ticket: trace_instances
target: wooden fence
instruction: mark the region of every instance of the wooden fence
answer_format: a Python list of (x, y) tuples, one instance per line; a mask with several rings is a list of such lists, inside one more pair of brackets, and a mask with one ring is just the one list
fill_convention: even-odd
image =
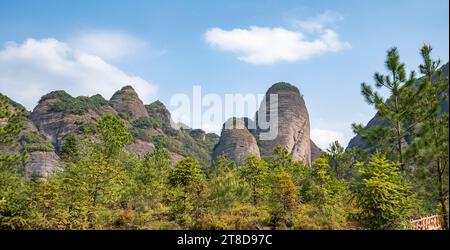
[(441, 216), (439, 215), (435, 215), (431, 216), (425, 217), (419, 219), (413, 220), (410, 222), (414, 225), (414, 229), (417, 230), (438, 230), (442, 229), (442, 225), (443, 225)]

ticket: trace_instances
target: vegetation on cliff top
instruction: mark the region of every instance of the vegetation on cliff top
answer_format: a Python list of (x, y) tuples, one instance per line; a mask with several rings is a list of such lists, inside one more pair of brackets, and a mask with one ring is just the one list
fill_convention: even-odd
[(45, 95), (40, 99), (39, 103), (49, 99), (57, 99), (61, 101), (54, 103), (49, 106), (49, 111), (61, 112), (65, 112), (73, 114), (82, 115), (86, 113), (90, 110), (100, 112), (102, 107), (109, 105), (109, 102), (102, 97), (102, 96), (98, 94), (90, 97), (84, 96), (73, 97), (61, 89), (57, 91), (53, 91)]

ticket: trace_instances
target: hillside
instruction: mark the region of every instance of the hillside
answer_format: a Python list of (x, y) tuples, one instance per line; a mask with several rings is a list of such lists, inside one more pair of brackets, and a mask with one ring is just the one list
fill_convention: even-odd
[[(161, 101), (156, 101), (145, 106), (131, 86), (126, 86), (114, 94), (110, 101), (104, 99), (101, 95), (73, 97), (62, 90), (54, 91), (42, 96), (37, 105), (32, 112), (27, 112), (23, 117), (25, 124), (23, 131), (16, 139), (20, 146), (16, 150), (20, 152), (27, 151), (30, 155), (26, 168), (27, 172), (33, 175), (46, 177), (53, 169), (61, 167), (59, 156), (65, 141), (69, 135), (73, 134), (80, 138), (88, 130), (93, 128), (95, 123), (106, 113), (117, 114), (126, 122), (129, 131), (133, 136), (133, 143), (127, 146), (127, 150), (141, 156), (153, 151), (158, 144), (169, 151), (173, 160), (176, 161), (186, 156), (192, 156), (197, 158), (205, 168), (209, 166), (211, 159), (210, 152), (219, 139), (217, 135), (205, 132), (201, 130), (187, 128), (176, 130), (171, 127), (171, 120), (170, 113)], [(8, 98), (9, 103), (13, 106), (24, 108), (21, 105)]]

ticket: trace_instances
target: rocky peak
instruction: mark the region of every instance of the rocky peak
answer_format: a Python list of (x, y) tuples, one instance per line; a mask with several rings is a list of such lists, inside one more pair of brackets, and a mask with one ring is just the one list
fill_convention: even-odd
[(161, 101), (157, 100), (152, 103), (145, 106), (149, 116), (155, 119), (161, 123), (163, 125), (169, 125), (172, 123), (171, 116), (170, 112)]
[(73, 97), (64, 91), (60, 91), (51, 92), (43, 96), (29, 117), (36, 126), (42, 135), (55, 146), (56, 152), (60, 152), (65, 136), (72, 132), (76, 132), (81, 126), (92, 123), (102, 114), (106, 112), (116, 114), (116, 112), (103, 97), (99, 95), (95, 95), (91, 97), (81, 96), (77, 97)]
[[(260, 150), (262, 156), (269, 156), (273, 155), (273, 149), (279, 145), (283, 146), (290, 152), (291, 152), (295, 160), (300, 160), (309, 165), (311, 162), (310, 128), (309, 116), (303, 97), (297, 87), (288, 83), (280, 82), (271, 86), (266, 93), (266, 110), (262, 105), (256, 115), (265, 115), (269, 121), (270, 108), (269, 106), (270, 94), (274, 94), (278, 95), (278, 132), (276, 138), (272, 140), (258, 140)], [(258, 126), (257, 135), (264, 131)]]
[(148, 117), (149, 115), (143, 103), (134, 89), (130, 86), (125, 86), (120, 90), (114, 93), (110, 100), (112, 107), (124, 118), (128, 120), (133, 120), (142, 117)]
[[(241, 162), (250, 154), (256, 154), (259, 158), (260, 154), (259, 149), (255, 138), (252, 134), (246, 127), (244, 119), (240, 118), (231, 118), (226, 122), (225, 122), (222, 128), (221, 135), (218, 143), (215, 147), (213, 151), (213, 161), (222, 154), (229, 159), (237, 162)], [(235, 126), (226, 126), (231, 124)]]
[[(220, 139), (213, 152), (213, 160), (221, 154), (223, 154), (230, 159), (240, 162), (246, 156), (252, 152), (263, 157), (269, 157), (273, 155), (273, 151), (276, 146), (284, 146), (292, 155), (294, 160), (299, 160), (304, 162), (305, 164), (310, 165), (312, 160), (320, 156), (323, 152), (310, 140), (310, 126), (309, 115), (303, 97), (297, 87), (285, 82), (280, 82), (273, 85), (267, 90), (265, 100), (256, 114), (256, 121), (246, 118), (231, 118), (226, 123), (233, 123), (237, 126), (231, 129), (224, 126), (221, 133)], [(265, 140), (261, 134), (268, 131), (261, 128), (261, 124), (257, 124), (258, 120), (258, 115), (262, 115), (266, 117), (266, 121), (270, 122), (270, 100), (270, 94), (276, 94), (278, 98), (278, 122), (276, 126), (277, 135), (275, 139)]]
[(54, 90), (56, 91), (52, 91), (46, 94), (40, 98), (39, 103), (41, 103), (47, 100), (58, 99), (56, 100), (64, 101), (73, 98), (72, 96), (65, 91), (63, 90)]
[(279, 82), (274, 84), (267, 90), (266, 95), (271, 94), (282, 94), (295, 95), (300, 96), (300, 92), (297, 87), (289, 83), (285, 82)]

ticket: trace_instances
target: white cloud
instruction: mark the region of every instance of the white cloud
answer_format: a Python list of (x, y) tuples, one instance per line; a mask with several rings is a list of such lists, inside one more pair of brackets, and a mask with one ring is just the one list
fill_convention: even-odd
[(118, 68), (108, 63), (99, 56), (74, 48), (67, 43), (51, 38), (39, 40), (29, 38), (21, 44), (11, 42), (7, 43), (4, 48), (0, 49), (0, 91), (14, 100), (25, 105), (28, 109), (32, 109), (42, 95), (54, 90), (61, 89), (74, 96), (100, 94), (109, 99), (113, 93), (125, 85), (132, 85), (145, 102), (149, 100), (157, 90), (157, 86), (137, 76), (129, 75)]
[(222, 134), (221, 133), (222, 128), (222, 124), (218, 123), (207, 123), (203, 122), (201, 128), (203, 130), (207, 132), (208, 133), (214, 133), (218, 135)]
[(329, 11), (325, 11), (325, 12), (315, 17), (303, 20), (294, 20), (293, 23), (294, 26), (302, 31), (310, 33), (319, 32), (319, 33), (324, 31), (328, 25), (331, 25), (338, 21), (343, 20), (343, 17), (339, 14), (335, 12)]
[(72, 47), (90, 54), (96, 55), (108, 61), (114, 61), (131, 56), (139, 55), (139, 52), (147, 47), (147, 43), (144, 41), (138, 38), (123, 32), (116, 31), (94, 30), (86, 30), (78, 33), (76, 36), (69, 39), (68, 44)]
[[(340, 40), (338, 35), (334, 30), (327, 28), (325, 20), (331, 19), (328, 14), (321, 17), (322, 21), (312, 20), (296, 23), (297, 27), (304, 30), (289, 30), (282, 27), (275, 27), (277, 28), (252, 26), (248, 29), (239, 29), (225, 30), (216, 27), (208, 30), (205, 35), (206, 41), (212, 46), (220, 50), (233, 52), (238, 54), (238, 59), (253, 64), (270, 64), (282, 61), (286, 61), (291, 62), (301, 60), (306, 60), (314, 56), (332, 52), (336, 52), (350, 48), (350, 44)], [(308, 39), (303, 32), (313, 33), (317, 36), (312, 39)]]
[(327, 149), (332, 142), (337, 141), (339, 141), (342, 145), (343, 138), (344, 136), (342, 132), (332, 130), (322, 129), (315, 128), (310, 131), (310, 136), (313, 142), (323, 150)]

